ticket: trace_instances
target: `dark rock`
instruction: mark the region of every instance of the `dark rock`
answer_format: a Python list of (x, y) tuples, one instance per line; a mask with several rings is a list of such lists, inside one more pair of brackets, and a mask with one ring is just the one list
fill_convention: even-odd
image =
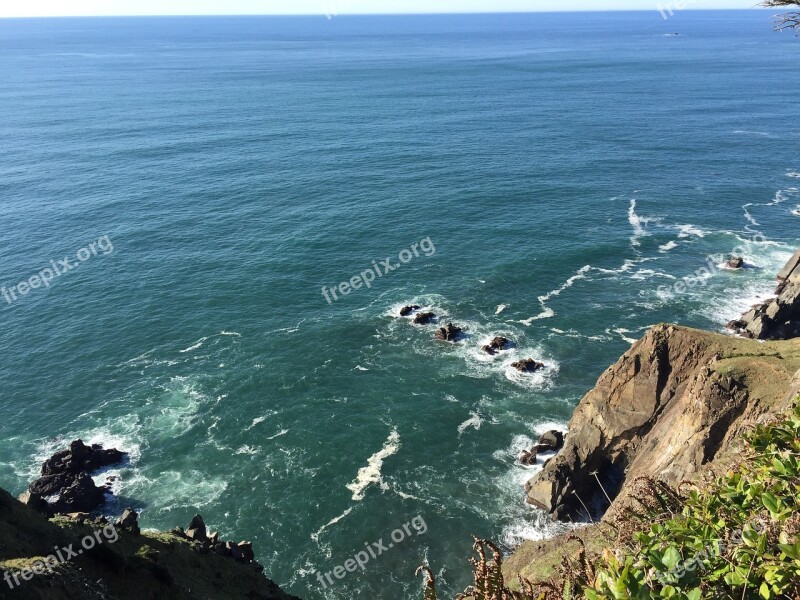
[(524, 360), (512, 363), (512, 367), (523, 373), (533, 373), (545, 368), (544, 364), (529, 358)]
[(726, 266), (731, 269), (742, 269), (745, 264), (743, 258), (739, 257), (733, 257), (727, 261)]
[(90, 512), (102, 505), (105, 501), (105, 491), (101, 488), (95, 485), (93, 479), (88, 475), (83, 473), (76, 476), (70, 484), (61, 490), (58, 499), (51, 504), (54, 513), (59, 514), (78, 512)]
[(499, 336), (494, 338), (491, 342), (483, 347), (483, 349), (487, 354), (494, 355), (498, 354), (501, 351), (505, 350), (513, 345), (513, 342), (505, 337)]
[(519, 457), (519, 462), (526, 466), (531, 466), (535, 464), (537, 460), (537, 452), (533, 450), (523, 450)]
[(242, 550), (234, 543), (229, 541), (224, 543), (228, 551), (230, 556), (235, 560), (240, 561), (244, 561)]
[(91, 473), (105, 467), (121, 463), (125, 460), (127, 454), (116, 449), (104, 449), (99, 445), (86, 446), (81, 440), (75, 440), (70, 445), (69, 449), (58, 452), (49, 459), (43, 463), (41, 473), (45, 476), (68, 473), (72, 474)]
[(559, 451), (564, 445), (564, 435), (561, 431), (553, 430), (552, 431), (546, 432), (540, 439), (537, 445), (540, 450)]
[(438, 329), (435, 335), (436, 339), (443, 341), (451, 342), (455, 342), (463, 333), (463, 329), (456, 326), (449, 322), (445, 327)]
[(138, 535), (140, 532), (138, 521), (138, 515), (134, 509), (130, 508), (126, 508), (119, 520), (117, 522), (117, 526)]
[(186, 530), (186, 536), (191, 539), (202, 542), (206, 541), (208, 539), (207, 534), (207, 529), (202, 517), (198, 513), (192, 520)]
[(211, 532), (209, 533), (208, 534), (208, 540), (209, 542), (212, 546), (216, 544), (219, 540), (219, 536), (218, 532)]
[(436, 315), (431, 312), (427, 312), (423, 313), (420, 313), (415, 316), (413, 323), (419, 325), (426, 325), (432, 323), (436, 319)]
[(19, 501), (34, 510), (48, 517), (52, 515), (52, 511), (50, 506), (42, 496), (32, 491), (27, 491), (19, 496)]
[(245, 562), (252, 562), (255, 558), (252, 543), (247, 541), (243, 541), (238, 544), (238, 548), (242, 554), (243, 558)]
[(411, 306), (406, 306), (401, 309), (399, 314), (403, 317), (409, 316), (410, 315), (421, 308), (420, 306), (416, 305), (409, 305)]

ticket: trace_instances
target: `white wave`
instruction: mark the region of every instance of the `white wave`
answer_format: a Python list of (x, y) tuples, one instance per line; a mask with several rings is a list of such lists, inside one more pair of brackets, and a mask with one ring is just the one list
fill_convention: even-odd
[(671, 241), (667, 243), (660, 246), (659, 247), (659, 252), (664, 253), (668, 252), (673, 249), (677, 248), (679, 246), (678, 242), (675, 241)]
[(542, 296), (538, 296), (538, 300), (542, 308), (542, 312), (537, 315), (519, 322), (529, 327), (533, 321), (546, 318), (551, 318), (556, 314), (553, 310), (547, 307), (546, 303), (553, 298), (558, 296), (566, 290), (574, 285), (578, 281), (586, 278), (588, 272), (592, 269), (591, 265), (586, 265), (578, 270), (576, 274), (569, 278), (564, 284)]
[(678, 237), (684, 239), (688, 238), (692, 236), (703, 238), (707, 235), (707, 232), (694, 225), (690, 224), (685, 224), (683, 225), (677, 225), (676, 227), (679, 232)]
[(788, 172), (786, 175), (787, 177), (796, 178), (800, 178), (800, 172)]
[(345, 487), (353, 492), (352, 500), (359, 501), (363, 500), (365, 491), (372, 483), (382, 483), (382, 476), (381, 471), (384, 460), (397, 452), (400, 447), (400, 435), (395, 428), (390, 434), (382, 449), (368, 459), (368, 464), (359, 470), (356, 480)]
[(235, 454), (239, 455), (241, 454), (254, 455), (258, 453), (260, 449), (256, 447), (248, 445), (244, 445), (235, 451)]
[(249, 431), (255, 427), (259, 424), (265, 421), (268, 418), (265, 416), (261, 416), (253, 419), (251, 425), (246, 428), (245, 431)]
[(791, 214), (795, 216), (800, 216), (800, 205), (798, 205), (795, 209), (791, 211)]
[(631, 238), (631, 246), (641, 246), (639, 239), (647, 234), (646, 227), (649, 221), (645, 218), (643, 218), (636, 213), (636, 209), (637, 203), (635, 199), (631, 199), (628, 214), (628, 220), (633, 229), (633, 235)]
[(616, 328), (610, 330), (617, 334), (625, 341), (632, 344), (639, 340), (632, 338), (626, 336), (625, 334), (632, 333), (634, 332), (624, 328)]
[(194, 344), (191, 346), (183, 350), (180, 350), (180, 353), (186, 353), (198, 349), (203, 346), (203, 345), (208, 339), (208, 337), (203, 337)]
[(748, 130), (734, 130), (733, 133), (739, 135), (752, 135), (762, 137), (773, 137), (773, 134), (767, 132)]
[(365, 372), (371, 370), (360, 365), (358, 365), (351, 370), (356, 370), (360, 371)]
[(666, 278), (666, 279), (675, 280), (676, 277), (666, 273), (649, 269), (640, 269), (631, 275), (629, 279), (640, 281), (642, 281), (657, 277)]
[(539, 390), (551, 387), (554, 383), (555, 378), (559, 372), (560, 366), (558, 362), (544, 359), (533, 358), (536, 360), (543, 363), (545, 367), (533, 373), (522, 373), (510, 365), (515, 361), (513, 359), (507, 362), (504, 366), (505, 377), (512, 382), (526, 388)]
[(332, 519), (327, 523), (321, 527), (318, 531), (311, 535), (311, 537), (315, 542), (319, 540), (319, 536), (328, 528), (336, 524), (348, 516), (352, 511), (355, 507), (349, 507), (340, 515)]
[(749, 203), (742, 206), (745, 218), (751, 225), (756, 226), (761, 226), (754, 218), (751, 214), (748, 209), (749, 207), (753, 206), (753, 203)]
[(484, 422), (482, 418), (477, 412), (471, 411), (470, 414), (470, 418), (465, 421), (458, 426), (458, 433), (459, 437), (470, 427), (474, 428), (475, 430), (479, 430)]
[(225, 336), (241, 337), (241, 334), (237, 332), (228, 332), (224, 330), (220, 332), (220, 335)]
[(272, 440), (287, 434), (290, 431), (287, 429), (283, 429), (274, 435), (266, 438), (268, 440)]
[(502, 304), (498, 306), (496, 310), (495, 315), (499, 315), (500, 314), (507, 308), (508, 308), (508, 305), (504, 304)]

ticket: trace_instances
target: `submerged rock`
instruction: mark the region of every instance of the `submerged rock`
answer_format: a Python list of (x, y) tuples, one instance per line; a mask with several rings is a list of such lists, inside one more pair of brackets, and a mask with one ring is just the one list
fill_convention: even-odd
[(538, 443), (533, 446), (529, 450), (525, 450), (520, 454), (519, 459), (520, 463), (527, 466), (535, 464), (538, 458), (538, 454), (542, 452), (556, 452), (562, 449), (564, 445), (564, 436), (562, 432), (554, 430), (542, 435)]

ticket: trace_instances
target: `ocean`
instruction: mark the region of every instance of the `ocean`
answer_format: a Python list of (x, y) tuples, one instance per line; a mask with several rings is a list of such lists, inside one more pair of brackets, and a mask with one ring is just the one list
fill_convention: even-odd
[[(678, 11), (666, 21), (656, 10), (638, 13), (526, 14), (444, 16), (43, 19), (0, 21), (0, 341), (0, 485), (17, 495), (35, 478), (41, 460), (76, 437), (130, 451), (130, 463), (114, 470), (116, 498), (106, 512), (134, 505), (145, 528), (185, 526), (197, 511), (226, 539), (250, 539), (270, 578), (305, 600), (418, 599), (417, 566), (429, 560), (443, 593), (460, 592), (470, 581), (471, 534), (498, 540), (506, 549), (554, 531), (542, 514), (524, 504), (523, 484), (536, 470), (516, 464), (517, 454), (546, 430), (564, 427), (578, 401), (607, 367), (654, 323), (671, 322), (714, 330), (773, 290), (775, 273), (800, 243), (800, 132), (796, 67), (800, 39), (772, 31), (769, 11)], [(414, 326), (398, 312), (406, 304), (418, 304), (465, 328), (469, 337), (455, 346), (433, 340), (434, 327)], [(330, 585), (322, 576), (381, 540), (386, 549)], [(479, 348), (497, 334), (512, 338), (517, 347), (495, 358)], [(520, 376), (509, 364), (530, 357), (547, 365), (535, 375)], [(735, 248), (752, 268), (737, 272), (717, 267)]]

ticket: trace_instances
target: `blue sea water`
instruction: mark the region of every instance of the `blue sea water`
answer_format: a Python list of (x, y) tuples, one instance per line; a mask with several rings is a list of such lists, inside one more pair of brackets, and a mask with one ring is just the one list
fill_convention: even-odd
[[(547, 428), (563, 427), (584, 391), (651, 324), (667, 320), (715, 330), (773, 288), (774, 274), (800, 242), (800, 127), (797, 123), (799, 39), (771, 31), (768, 12), (678, 12), (666, 22), (657, 11), (637, 13), (388, 17), (56, 19), (0, 21), (0, 280), (6, 291), (68, 256), (77, 267), (9, 302), (0, 297), (0, 486), (19, 494), (34, 477), (41, 459), (77, 436), (131, 451), (131, 464), (116, 470), (117, 504), (137, 506), (145, 528), (184, 526), (197, 511), (227, 539), (251, 539), (270, 577), (304, 599), (417, 598), (416, 566), (429, 559), (444, 592), (461, 591), (469, 582), (470, 534), (492, 537), (508, 547), (553, 531), (541, 514), (524, 504), (522, 485), (535, 471), (516, 464), (517, 453)], [(325, 589), (316, 578), (419, 516), (427, 526)], [(331, 288), (428, 238), (433, 249), (330, 304), (320, 290)], [(414, 327), (397, 313), (407, 303), (418, 303), (467, 328), (470, 337), (456, 347), (435, 342), (432, 328)], [(751, 269), (733, 272), (707, 267), (707, 257), (742, 247)], [(483, 355), (478, 347), (499, 333), (515, 339), (518, 347), (494, 359)], [(533, 377), (516, 376), (509, 363), (528, 356), (544, 362), (548, 368)], [(685, 290), (675, 285), (704, 268)]]

